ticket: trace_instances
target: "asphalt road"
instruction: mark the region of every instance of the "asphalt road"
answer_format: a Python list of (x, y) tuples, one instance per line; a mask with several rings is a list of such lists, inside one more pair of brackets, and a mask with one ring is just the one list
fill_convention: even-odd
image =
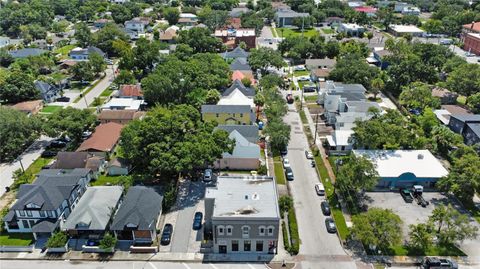
[[(344, 264), (343, 268), (355, 268), (354, 262), (344, 251), (336, 234), (330, 234), (326, 231), (325, 222), (325, 218), (322, 213), (320, 205), (324, 198), (317, 195), (314, 189), (314, 185), (319, 182), (315, 168), (311, 168), (310, 161), (306, 159), (305, 150), (308, 149), (308, 142), (301, 125), (302, 124), (298, 112), (291, 112), (294, 108), (293, 105), (289, 105), (289, 111), (283, 120), (291, 127), (291, 138), (289, 143), (287, 156), (291, 164), (294, 175), (294, 180), (288, 183), (290, 187), (294, 200), (301, 243), (300, 248), (300, 253), (307, 261), (327, 263), (340, 262)], [(316, 268), (314, 267), (304, 267), (307, 268)]]
[(246, 268), (257, 269), (262, 269), (267, 268), (262, 264), (221, 264), (217, 263), (213, 264), (191, 263), (156, 262), (155, 261), (147, 262), (130, 262), (120, 261), (98, 262), (61, 261), (15, 261), (5, 260), (0, 262), (0, 268), (3, 269), (63, 269), (67, 268), (90, 269), (242, 269)]
[(115, 65), (108, 65), (106, 70), (105, 71), (106, 74), (104, 78), (88, 93), (80, 100), (76, 103), (72, 103), (69, 105), (75, 108), (82, 109), (89, 107), (87, 106), (92, 103), (96, 97), (99, 97), (103, 91), (109, 87), (113, 81), (115, 76), (113, 71), (118, 67)]

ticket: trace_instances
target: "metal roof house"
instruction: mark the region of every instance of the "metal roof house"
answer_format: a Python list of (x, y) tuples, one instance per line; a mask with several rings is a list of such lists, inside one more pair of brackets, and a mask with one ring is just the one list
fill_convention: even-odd
[(479, 143), (480, 143), (480, 114), (470, 115), (468, 114), (464, 115), (452, 114), (449, 119), (448, 126), (451, 130), (462, 135), (464, 139), (465, 144), (469, 145), (473, 145)]
[(247, 87), (239, 80), (234, 80), (231, 86), (228, 88), (223, 92), (222, 91), (222, 96), (227, 96), (237, 89), (241, 91), (245, 96), (253, 98), (255, 95), (255, 91), (253, 88)]
[(87, 188), (87, 189), (82, 198), (68, 218), (62, 227), (62, 229), (68, 232), (70, 236), (76, 237), (99, 238), (109, 229), (112, 218), (116, 211), (120, 203), (120, 199), (124, 188), (120, 186), (96, 186)]
[(415, 185), (422, 185), (426, 187), (433, 187), (437, 180), (448, 175), (448, 171), (443, 166), (441, 162), (433, 156), (431, 152), (427, 150), (353, 150), (355, 155), (365, 157), (371, 161), (375, 166), (380, 178), (377, 188), (388, 188), (409, 187)]
[(241, 48), (242, 47), (237, 46), (236, 48), (231, 51), (229, 51), (219, 54), (223, 57), (221, 58), (227, 59), (248, 58), (249, 54), (248, 52)]
[(96, 47), (90, 46), (91, 47), (84, 48), (80, 48), (78, 47), (71, 50), (69, 54), (70, 58), (74, 60), (81, 61), (88, 60), (90, 55), (94, 53), (96, 53), (103, 57), (106, 57), (106, 54), (100, 49)]
[(278, 204), (278, 196), (274, 177), (256, 176), (257, 177), (248, 176), (218, 176), (216, 187), (211, 187), (207, 188), (205, 198), (205, 229), (213, 234), (213, 252), (222, 254), (249, 253), (253, 253), (265, 255), (277, 253), (277, 246), (280, 223), (280, 216)]
[(128, 240), (134, 243), (151, 243), (155, 238), (157, 225), (162, 212), (162, 205), (163, 197), (157, 193), (154, 189), (142, 186), (132, 186), (128, 191), (117, 213), (114, 218), (110, 229), (115, 232), (116, 235), (119, 240)]
[(277, 27), (293, 26), (294, 19), (297, 18), (307, 17), (310, 15), (307, 13), (301, 13), (294, 11), (290, 9), (279, 9), (275, 14), (275, 19)]
[(249, 171), (253, 170), (257, 170), (260, 164), (260, 146), (255, 143), (249, 141), (244, 137), (236, 130), (232, 130), (229, 135), (229, 138), (235, 140), (235, 145), (232, 153), (226, 152), (222, 154), (222, 158), (216, 161), (214, 165), (216, 169), (239, 170), (245, 170)]
[(36, 48), (25, 48), (23, 49), (16, 50), (14, 51), (10, 51), (9, 54), (14, 58), (26, 58), (32, 56), (39, 56), (48, 52), (47, 50), (44, 50)]

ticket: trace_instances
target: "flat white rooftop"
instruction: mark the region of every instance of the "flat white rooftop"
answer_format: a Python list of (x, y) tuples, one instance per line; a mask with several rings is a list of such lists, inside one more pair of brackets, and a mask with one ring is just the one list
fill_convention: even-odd
[(418, 178), (440, 178), (448, 175), (448, 171), (443, 166), (440, 161), (433, 156), (428, 150), (353, 150), (354, 154), (358, 156), (363, 156), (371, 160), (375, 164), (378, 173), (381, 178), (392, 178), (399, 177), (403, 174), (408, 173), (412, 173)]
[(422, 33), (425, 32), (421, 29), (413, 25), (390, 25), (390, 28), (396, 32), (399, 33)]

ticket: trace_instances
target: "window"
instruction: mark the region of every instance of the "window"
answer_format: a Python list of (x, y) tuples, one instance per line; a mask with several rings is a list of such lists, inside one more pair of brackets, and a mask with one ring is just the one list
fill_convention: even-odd
[(46, 216), (44, 211), (39, 211), (40, 217), (45, 217)]
[(239, 241), (237, 240), (232, 240), (232, 251), (238, 251), (239, 249)]
[(21, 210), (19, 212), (20, 217), (21, 216), (25, 216), (25, 211)]
[(23, 227), (26, 229), (30, 228), (29, 224), (27, 220), (22, 220)]
[(26, 211), (26, 213), (28, 217), (32, 217), (33, 216), (31, 211)]
[(264, 236), (265, 234), (265, 226), (260, 226), (259, 229), (259, 234), (260, 236)]
[(250, 227), (248, 226), (243, 226), (242, 229), (242, 237), (244, 238), (248, 238), (249, 236)]
[(244, 251), (251, 251), (251, 241), (249, 240), (245, 240), (244, 243)]
[(33, 220), (29, 220), (30, 227), (33, 227), (35, 225), (35, 221)]
[(263, 241), (256, 241), (256, 251), (258, 252), (262, 252), (263, 250)]
[(268, 229), (268, 234), (269, 236), (273, 236), (275, 227), (273, 226), (269, 226)]
[(232, 235), (233, 227), (231, 226), (226, 226), (226, 234), (228, 235)]
[(49, 217), (51, 217), (52, 219), (53, 215), (53, 211), (47, 211), (48, 218)]
[(224, 235), (224, 226), (218, 226), (217, 229), (218, 235)]

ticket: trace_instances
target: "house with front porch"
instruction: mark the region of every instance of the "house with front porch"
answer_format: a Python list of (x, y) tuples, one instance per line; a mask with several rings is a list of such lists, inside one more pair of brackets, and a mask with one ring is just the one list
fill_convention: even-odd
[[(207, 233), (211, 233), (213, 237), (213, 253), (228, 254), (245, 253), (261, 255), (276, 254), (277, 252), (280, 224), (280, 217), (278, 203), (278, 196), (274, 177), (260, 176), (218, 176), (216, 187), (210, 187), (206, 189), (205, 202), (205, 228)], [(257, 259), (253, 255), (252, 258)]]
[(35, 239), (46, 238), (50, 236), (54, 231), (58, 229), (65, 219), (67, 219), (83, 195), (91, 179), (91, 170), (82, 168), (69, 170), (59, 169), (52, 169), (42, 170), (33, 184), (22, 184), (19, 188), (15, 202), (3, 219), (7, 233), (32, 233)]
[(205, 121), (215, 121), (219, 124), (226, 125), (252, 125), (255, 119), (255, 115), (250, 105), (202, 105), (201, 109), (202, 119)]
[(156, 231), (162, 211), (162, 205), (163, 197), (152, 188), (141, 186), (130, 187), (117, 213), (114, 218), (110, 229), (113, 231), (118, 239), (132, 242), (132, 244), (139, 243), (151, 243), (155, 241), (156, 235)]

